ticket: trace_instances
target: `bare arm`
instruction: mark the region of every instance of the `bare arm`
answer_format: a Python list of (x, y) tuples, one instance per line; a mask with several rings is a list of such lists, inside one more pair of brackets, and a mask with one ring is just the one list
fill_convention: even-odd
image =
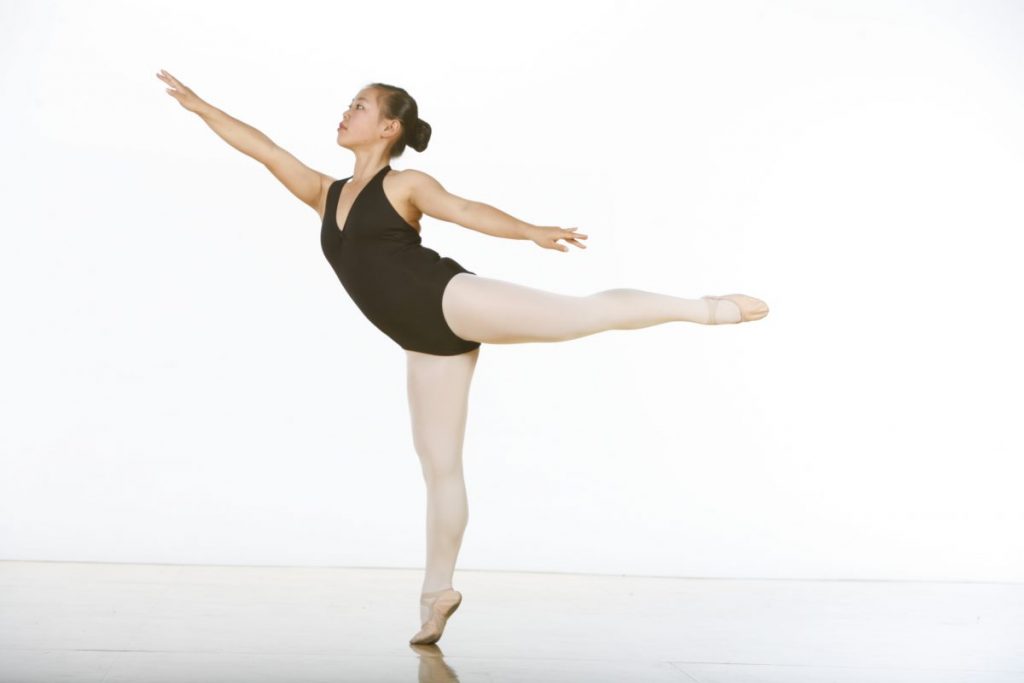
[(272, 140), (260, 131), (213, 106), (204, 102), (202, 106), (195, 112), (215, 133), (233, 147), (245, 154), (259, 161), (264, 163), (276, 145)]
[(446, 191), (438, 181), (428, 174), (410, 169), (404, 172), (413, 177), (410, 196), (412, 203), (424, 214), (493, 236), (514, 239), (525, 239), (532, 228), (536, 227), (499, 210), (492, 206), (460, 197)]
[(567, 247), (557, 244), (557, 239), (563, 239), (581, 248), (585, 248), (576, 238), (587, 239), (585, 234), (573, 232), (576, 228), (564, 229), (546, 226), (537, 226), (518, 219), (488, 204), (463, 198), (446, 191), (438, 181), (428, 174), (410, 169), (403, 172), (412, 178), (410, 185), (410, 200), (424, 214), (493, 236), (514, 239), (529, 239), (543, 247), (567, 251)]
[(263, 164), (295, 196), (321, 214), (321, 201), (326, 190), (333, 178), (311, 169), (285, 150), (279, 147), (267, 136), (257, 129), (233, 117), (203, 100), (167, 72), (163, 72), (157, 76), (174, 87), (167, 92), (175, 97), (186, 109), (196, 114), (220, 137), (233, 147)]

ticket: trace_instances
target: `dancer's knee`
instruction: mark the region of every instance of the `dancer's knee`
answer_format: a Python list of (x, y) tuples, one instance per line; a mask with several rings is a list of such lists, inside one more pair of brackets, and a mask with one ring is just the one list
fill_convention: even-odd
[(631, 301), (635, 301), (634, 297), (637, 290), (628, 288), (613, 288), (594, 293), (586, 297), (592, 301), (592, 311), (590, 323), (597, 331), (616, 329), (622, 318), (623, 310), (629, 306)]
[(418, 447), (416, 451), (420, 461), (424, 478), (427, 482), (442, 481), (449, 479), (461, 479), (463, 475), (463, 469), (461, 457), (446, 450)]

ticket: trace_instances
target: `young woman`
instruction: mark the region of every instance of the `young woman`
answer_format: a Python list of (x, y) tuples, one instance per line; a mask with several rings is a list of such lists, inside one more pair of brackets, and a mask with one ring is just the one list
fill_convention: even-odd
[(408, 147), (423, 152), (430, 138), (431, 126), (419, 118), (416, 101), (402, 88), (380, 83), (366, 85), (351, 102), (338, 127), (337, 143), (355, 154), (353, 175), (339, 180), (309, 168), (256, 129), (212, 106), (163, 69), (157, 77), (170, 86), (166, 91), (187, 110), (196, 113), (227, 143), (264, 164), (293, 194), (316, 211), (321, 221), (321, 245), (324, 255), (358, 308), (374, 325), (406, 351), (408, 396), (414, 443), (427, 487), (426, 564), (420, 607), (421, 630), (409, 641), (421, 645), (439, 640), (448, 618), (459, 606), (462, 596), (451, 584), (468, 514), (461, 459), (470, 384), (482, 343), (562, 342), (608, 330), (635, 329), (675, 321), (715, 324), (758, 320), (769, 313), (764, 301), (741, 294), (690, 299), (633, 289), (611, 289), (584, 296), (567, 296), (478, 275), (421, 244), (419, 220), (424, 214), (498, 237), (528, 239), (543, 248), (569, 251), (559, 240), (583, 249), (586, 236), (572, 228), (530, 225), (486, 204), (450, 194), (432, 176), (418, 170), (391, 170), (389, 162)]

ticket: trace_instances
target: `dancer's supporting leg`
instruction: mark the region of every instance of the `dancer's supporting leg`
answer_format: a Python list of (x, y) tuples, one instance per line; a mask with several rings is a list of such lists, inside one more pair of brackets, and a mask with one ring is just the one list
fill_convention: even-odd
[(467, 273), (459, 273), (448, 284), (441, 304), (445, 318), (454, 333), (465, 339), (495, 344), (508, 343), (564, 341), (608, 330), (641, 328), (674, 321), (684, 321), (708, 324), (711, 305), (716, 307), (715, 323), (733, 323), (741, 321), (741, 309), (748, 321), (767, 316), (768, 309), (762, 300), (738, 294), (738, 301), (726, 300), (711, 302), (702, 298), (691, 299), (634, 289), (619, 288), (606, 290), (584, 296), (565, 295)]
[[(426, 565), (421, 592), (431, 592), (452, 586), (454, 569), (468, 518), (468, 502), (463, 475), (462, 450), (467, 418), (469, 389), (480, 348), (454, 356), (441, 356), (407, 351), (407, 391), (413, 434), (413, 444), (420, 461), (426, 486)], [(421, 622), (427, 618), (427, 610), (421, 604)]]

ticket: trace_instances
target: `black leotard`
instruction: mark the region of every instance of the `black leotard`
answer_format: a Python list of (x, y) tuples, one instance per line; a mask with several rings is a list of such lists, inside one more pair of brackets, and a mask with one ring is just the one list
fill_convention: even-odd
[(361, 312), (378, 328), (404, 349), (436, 355), (457, 355), (480, 347), (480, 342), (459, 338), (446, 323), (441, 306), (442, 296), (448, 282), (457, 274), (469, 271), (454, 260), (423, 246), (419, 233), (393, 207), (383, 190), (383, 179), (390, 168), (387, 164), (366, 184), (355, 198), (343, 228), (338, 226), (336, 213), (342, 185), (352, 177), (335, 181), (329, 186), (321, 232), (322, 251), (344, 287)]

